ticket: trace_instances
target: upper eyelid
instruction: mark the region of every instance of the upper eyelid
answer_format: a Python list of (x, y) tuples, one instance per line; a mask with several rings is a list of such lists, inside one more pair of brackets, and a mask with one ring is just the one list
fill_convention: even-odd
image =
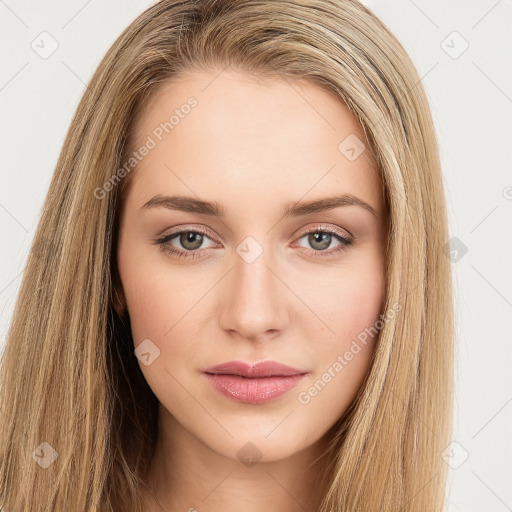
[[(178, 226), (173, 228), (167, 234), (163, 234), (158, 238), (164, 238), (171, 235), (184, 232), (196, 232), (203, 233), (208, 235), (214, 233), (208, 228), (204, 227), (186, 226), (182, 227)], [(328, 225), (322, 222), (321, 224), (300, 230), (299, 233), (302, 233), (306, 234), (312, 231), (332, 230), (337, 231), (341, 230), (343, 232), (347, 233), (350, 238), (354, 236), (346, 229), (339, 226), (333, 227)]]
[[(335, 227), (326, 225), (321, 223), (321, 224), (307, 228), (305, 228), (293, 236), (295, 241), (312, 232), (332, 232), (331, 234), (354, 243), (356, 237), (347, 230), (338, 226)], [(168, 243), (177, 235), (187, 232), (195, 232), (207, 236), (212, 242), (217, 243), (216, 238), (209, 233), (212, 233), (210, 229), (205, 227), (185, 226), (183, 227), (178, 226), (173, 230), (166, 234), (158, 237), (158, 240), (162, 240), (169, 238), (166, 243)]]
[[(340, 232), (341, 230), (341, 236), (352, 239), (355, 238), (347, 229), (339, 227), (339, 226), (334, 227), (323, 224), (323, 225), (314, 226), (310, 228), (306, 228), (303, 232), (302, 230), (301, 233), (306, 234), (312, 231), (325, 231), (329, 232), (333, 231), (336, 232)], [(342, 233), (345, 233), (349, 236), (344, 236)]]
[(188, 232), (194, 232), (208, 236), (210, 239), (214, 239), (215, 237), (211, 235), (212, 231), (207, 228), (187, 227), (188, 226), (183, 227), (179, 226), (172, 229), (168, 232), (157, 237), (158, 240), (166, 239), (167, 238), (176, 236), (176, 235)]

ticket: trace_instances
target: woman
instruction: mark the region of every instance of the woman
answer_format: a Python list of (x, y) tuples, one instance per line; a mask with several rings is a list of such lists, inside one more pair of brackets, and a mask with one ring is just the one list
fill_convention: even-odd
[(394, 36), (368, 9), (353, 0), (183, 1), (162, 0), (142, 13), (110, 48), (88, 86), (69, 129), (46, 200), (25, 271), (2, 363), (2, 463), (0, 473), (0, 504), (5, 511), (70, 510), (107, 511), (204, 510), (415, 511), (443, 510), (447, 467), (441, 456), (451, 436), (453, 333), (450, 262), (443, 252), (448, 234), (437, 142), (427, 99), (411, 60)]

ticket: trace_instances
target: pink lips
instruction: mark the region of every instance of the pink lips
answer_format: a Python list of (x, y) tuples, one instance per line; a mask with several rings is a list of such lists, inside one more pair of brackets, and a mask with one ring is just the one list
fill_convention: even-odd
[(282, 395), (297, 385), (308, 372), (296, 369), (286, 365), (272, 361), (265, 361), (252, 365), (239, 361), (231, 361), (202, 370), (212, 386), (229, 398), (245, 403), (256, 404), (267, 402)]

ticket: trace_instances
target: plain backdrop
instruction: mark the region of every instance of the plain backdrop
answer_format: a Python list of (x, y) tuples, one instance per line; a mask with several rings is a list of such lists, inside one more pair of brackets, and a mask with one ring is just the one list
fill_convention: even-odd
[[(512, 509), (512, 269), (512, 0), (450, 1), (403, 0), (387, 1), (368, 0), (363, 2), (387, 24), (408, 51), (417, 68), (430, 101), (439, 139), (452, 238), (449, 246), (455, 283), (457, 330), (457, 379), (454, 438), (443, 457), (450, 468), (449, 512), (504, 512)], [(26, 0), (0, 0), (0, 142), (1, 146), (0, 229), (0, 347), (2, 351), (28, 251), (62, 143), (81, 95), (101, 58), (125, 27), (152, 2), (141, 0), (81, 0), (30, 2)]]

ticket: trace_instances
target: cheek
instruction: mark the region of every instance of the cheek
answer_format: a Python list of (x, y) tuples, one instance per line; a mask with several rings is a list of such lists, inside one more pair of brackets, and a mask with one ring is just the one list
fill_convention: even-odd
[[(311, 308), (322, 321), (321, 331), (325, 334), (324, 339), (330, 335), (329, 343), (326, 342), (326, 347), (334, 347), (338, 350), (342, 349), (361, 333), (375, 324), (382, 312), (385, 296), (385, 278), (380, 260), (376, 259), (369, 261), (365, 259), (360, 266), (343, 268), (330, 274), (329, 279), (320, 280), (321, 285), (310, 298)], [(369, 335), (368, 343), (372, 341)], [(318, 321), (314, 324), (318, 327)]]
[(175, 326), (189, 318), (186, 314), (205, 292), (207, 288), (191, 278), (190, 274), (176, 269), (170, 269), (161, 255), (150, 255), (138, 254), (134, 252), (120, 261), (120, 271), (129, 312), (132, 331), (135, 345), (145, 338), (154, 338), (163, 341), (171, 336)]
[[(368, 332), (375, 332), (371, 328), (379, 318), (382, 310), (384, 295), (384, 285), (377, 279), (370, 279), (366, 278), (348, 284), (343, 290), (337, 293), (333, 302), (337, 307), (332, 311), (333, 329), (337, 334), (340, 342), (341, 348), (352, 340), (364, 338), (363, 333)], [(367, 342), (371, 344), (372, 340), (376, 336), (368, 336)]]
[(201, 337), (199, 331), (204, 320), (210, 312), (205, 311), (205, 302), (201, 302), (212, 286), (211, 280), (199, 280), (190, 272), (170, 267), (160, 255), (147, 255), (134, 253), (125, 253), (124, 261), (120, 262), (120, 271), (129, 312), (131, 329), (135, 350), (144, 340), (149, 339), (157, 348), (158, 357), (149, 365), (140, 364), (141, 369), (149, 385), (160, 398), (158, 391), (176, 385), (170, 374), (180, 381), (186, 373), (187, 367), (182, 361), (195, 361), (196, 355), (201, 349), (201, 344), (197, 342)]
[[(188, 368), (182, 362), (195, 360), (195, 353), (200, 349), (199, 345), (191, 341), (199, 338), (196, 331), (200, 325), (198, 319), (204, 312), (198, 302), (208, 287), (191, 285), (190, 277), (186, 278), (177, 270), (171, 272), (167, 266), (147, 260), (142, 264), (143, 259), (127, 258), (123, 286), (128, 306), (131, 330), (135, 349), (140, 345), (147, 347), (150, 339), (151, 362), (147, 365), (140, 359), (139, 366), (148, 384), (159, 400), (170, 410), (186, 410), (190, 406), (188, 394), (184, 394), (179, 382), (185, 382)], [(158, 354), (153, 360), (153, 354)]]
[(382, 325), (379, 321), (385, 296), (385, 281), (380, 266), (366, 266), (364, 271), (356, 272), (341, 271), (320, 296), (315, 296), (315, 311), (325, 324), (321, 329), (322, 335), (311, 338), (316, 340), (314, 351), (315, 371), (305, 391), (299, 398), (299, 402), (311, 410), (316, 409), (327, 427), (343, 414), (356, 395), (367, 373)]
[(379, 331), (377, 322), (382, 311), (385, 293), (385, 284), (381, 275), (375, 275), (371, 274), (348, 281), (346, 289), (338, 293), (335, 302), (338, 306), (337, 315), (333, 314), (334, 329), (339, 335), (337, 345), (338, 352), (343, 353), (350, 351), (355, 354), (353, 367), (364, 367), (365, 363), (363, 359), (368, 360), (371, 356), (378, 338)]

